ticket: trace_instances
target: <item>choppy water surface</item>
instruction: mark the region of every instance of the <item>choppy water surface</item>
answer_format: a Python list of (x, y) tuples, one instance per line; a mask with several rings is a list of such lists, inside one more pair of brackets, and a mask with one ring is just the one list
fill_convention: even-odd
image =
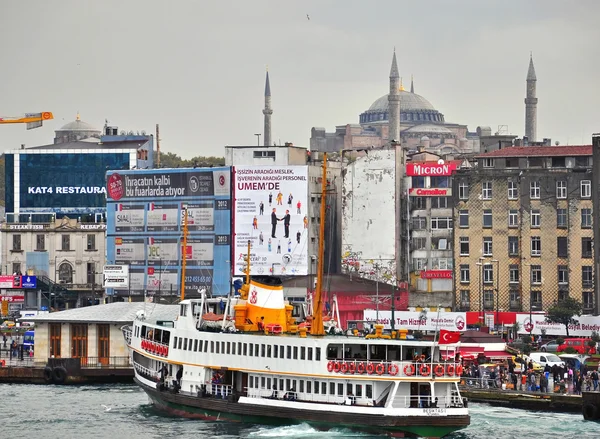
[[(172, 437), (183, 438), (217, 438), (221, 439), (236, 438), (252, 439), (267, 438), (308, 438), (315, 439), (356, 437), (365, 439), (376, 437), (340, 429), (327, 432), (318, 431), (307, 425), (284, 427), (269, 427), (254, 425), (216, 423), (167, 417), (153, 409), (144, 393), (134, 385), (129, 386), (119, 385), (71, 387), (20, 385), (0, 385), (0, 395), (2, 399), (2, 430), (8, 438), (86, 439), (101, 438), (163, 439)], [(600, 438), (600, 424), (584, 422), (581, 415), (531, 412), (471, 404), (472, 423), (468, 428), (449, 437), (455, 439), (491, 439), (532, 438), (536, 437), (573, 439)]]

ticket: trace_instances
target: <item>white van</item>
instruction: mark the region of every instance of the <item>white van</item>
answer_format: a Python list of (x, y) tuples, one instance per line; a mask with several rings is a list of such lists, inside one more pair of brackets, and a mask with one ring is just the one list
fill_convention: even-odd
[(562, 360), (556, 355), (552, 353), (542, 352), (536, 352), (534, 353), (530, 353), (529, 357), (534, 361), (538, 363), (544, 368), (547, 364), (551, 367), (555, 365), (559, 367), (564, 367), (565, 365), (564, 361)]

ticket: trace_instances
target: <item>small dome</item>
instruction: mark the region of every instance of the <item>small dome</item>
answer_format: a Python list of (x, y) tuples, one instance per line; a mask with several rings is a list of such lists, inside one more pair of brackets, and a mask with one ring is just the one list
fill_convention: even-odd
[[(417, 94), (404, 90), (400, 90), (400, 102), (401, 112), (424, 110), (435, 111), (434, 106), (425, 98)], [(389, 106), (388, 95), (386, 94), (375, 101), (367, 111), (388, 111)]]
[(100, 132), (100, 130), (85, 122), (78, 119), (74, 121), (68, 123), (56, 131), (93, 131)]
[(453, 135), (453, 132), (449, 129), (443, 126), (432, 124), (427, 123), (427, 124), (416, 125), (406, 130), (407, 133), (424, 133), (436, 135)]
[(431, 140), (428, 138), (430, 137), (425, 136), (422, 136), (420, 140), (422, 142)]

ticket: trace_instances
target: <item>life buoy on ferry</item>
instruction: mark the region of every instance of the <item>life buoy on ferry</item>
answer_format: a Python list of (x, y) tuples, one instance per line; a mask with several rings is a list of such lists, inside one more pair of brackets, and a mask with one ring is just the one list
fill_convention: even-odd
[(335, 362), (334, 363), (334, 372), (339, 373), (341, 368), (341, 363), (337, 361)]
[(375, 370), (375, 365), (374, 367), (373, 363), (369, 362), (366, 367), (366, 370), (367, 374), (372, 375)]
[(327, 365), (327, 368), (328, 372), (333, 372), (334, 368), (334, 366), (335, 362), (333, 361), (329, 361)]
[(456, 369), (456, 376), (461, 376), (463, 371), (463, 367), (462, 365), (458, 365)]
[(356, 364), (354, 362), (350, 362), (348, 365), (348, 371), (350, 374), (354, 374), (356, 369)]
[(356, 372), (359, 374), (364, 374), (365, 370), (365, 364), (363, 362), (359, 362), (356, 367)]
[[(415, 371), (415, 366), (412, 364), (408, 364), (403, 368), (404, 375), (409, 376), (410, 376), (414, 375)], [(391, 372), (390, 373), (391, 375)]]
[(142, 340), (141, 344), (141, 348), (145, 350), (146, 348), (146, 344), (145, 340)]
[(439, 364), (435, 366), (434, 371), (435, 375), (438, 377), (442, 377), (444, 374), (444, 369), (443, 365)]
[(382, 375), (385, 371), (385, 366), (383, 363), (379, 363), (375, 368), (375, 373), (376, 371), (377, 375)]
[(165, 346), (165, 357), (169, 356), (168, 355), (168, 353), (169, 349), (168, 346)]
[(454, 365), (452, 364), (451, 364), (447, 366), (447, 374), (450, 376), (454, 375), (455, 369)]
[(340, 371), (342, 374), (346, 374), (348, 371), (348, 364), (346, 362), (342, 362), (341, 366), (340, 367)]
[(392, 376), (396, 376), (399, 371), (399, 368), (397, 364), (391, 363), (388, 368), (388, 374)]
[(430, 368), (430, 366), (426, 364), (422, 364), (419, 369), (419, 371), (420, 375), (425, 376), (429, 376), (431, 371)]

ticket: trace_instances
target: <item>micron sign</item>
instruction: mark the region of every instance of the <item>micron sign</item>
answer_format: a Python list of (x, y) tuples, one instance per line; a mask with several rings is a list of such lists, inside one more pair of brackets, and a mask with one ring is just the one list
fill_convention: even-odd
[(409, 196), (451, 196), (452, 194), (450, 188), (409, 188)]
[(457, 169), (456, 163), (446, 163), (442, 164), (434, 163), (412, 163), (408, 162), (406, 168), (406, 176), (451, 176), (453, 172)]

